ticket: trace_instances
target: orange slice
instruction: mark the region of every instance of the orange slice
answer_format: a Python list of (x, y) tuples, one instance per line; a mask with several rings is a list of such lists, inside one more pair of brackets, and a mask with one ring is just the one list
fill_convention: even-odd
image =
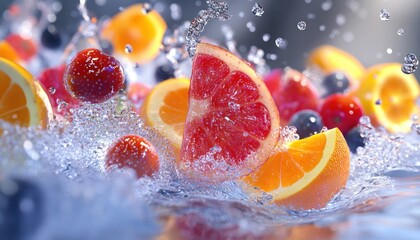
[(17, 52), (7, 41), (0, 41), (0, 56), (1, 58), (5, 58), (9, 60), (14, 62), (18, 62), (21, 60), (18, 53)]
[(408, 75), (401, 72), (401, 63), (391, 63), (389, 64), (383, 64), (374, 66), (368, 70), (361, 82), (360, 88), (355, 91), (355, 95), (359, 98), (361, 102), (366, 115), (369, 115), (375, 125), (382, 125), (389, 131), (393, 133), (402, 132), (409, 132), (412, 124), (411, 119), (412, 115), (420, 113), (418, 106), (416, 105), (416, 101), (420, 96), (420, 87), (413, 73)]
[(224, 49), (210, 44), (202, 43), (197, 46), (196, 54), (193, 60), (188, 112), (181, 149), (181, 158), (178, 162), (178, 166), (181, 171), (190, 177), (210, 181), (221, 181), (235, 178), (248, 174), (264, 163), (278, 140), (279, 116), (276, 106), (265, 84), (248, 64)]
[(307, 59), (307, 66), (314, 66), (318, 68), (325, 74), (329, 74), (336, 71), (340, 71), (346, 73), (350, 78), (351, 88), (355, 89), (359, 86), (359, 82), (363, 76), (365, 71), (364, 67), (355, 57), (348, 53), (342, 50), (332, 46), (324, 45), (317, 48), (310, 53)]
[[(165, 21), (157, 11), (153, 10), (147, 13), (146, 14), (142, 4), (135, 4), (125, 9), (110, 20), (105, 26), (102, 32), (102, 36), (113, 44), (114, 50), (117, 53), (126, 57), (132, 61), (140, 63), (146, 63), (156, 57), (159, 52), (164, 33), (165, 33), (167, 26)], [(126, 45), (131, 45), (132, 52), (126, 53)]]
[(296, 209), (304, 209), (321, 208), (325, 206), (337, 192), (345, 186), (349, 175), (350, 161), (350, 153), (346, 142), (341, 132), (336, 128), (306, 138), (289, 143), (284, 151), (279, 151), (271, 156), (262, 167), (255, 172), (245, 178), (246, 182), (267, 192), (273, 196), (273, 201), (279, 205), (284, 205)]
[(144, 118), (146, 125), (156, 128), (159, 133), (168, 140), (177, 151), (181, 149), (182, 138), (184, 130), (184, 126), (188, 110), (188, 94), (190, 83), (189, 79), (183, 78), (179, 78), (175, 79), (169, 79), (160, 83), (155, 86), (144, 102), (140, 111), (143, 118)]
[(40, 126), (45, 128), (52, 113), (52, 110), (47, 95), (39, 84), (35, 81), (31, 74), (22, 67), (4, 58), (0, 58), (0, 119), (15, 124), (25, 127), (34, 126)]

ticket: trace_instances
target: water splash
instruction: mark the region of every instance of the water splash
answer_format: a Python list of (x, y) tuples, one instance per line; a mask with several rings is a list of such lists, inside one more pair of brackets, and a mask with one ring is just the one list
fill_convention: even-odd
[(206, 2), (208, 6), (208, 10), (201, 10), (198, 15), (199, 16), (195, 18), (191, 21), (186, 37), (186, 46), (188, 54), (192, 58), (195, 53), (197, 44), (200, 42), (200, 36), (204, 29), (210, 19), (214, 19), (216, 18), (223, 21), (228, 19), (232, 16), (227, 14), (229, 8), (227, 3), (222, 1), (220, 2), (213, 0), (207, 0)]

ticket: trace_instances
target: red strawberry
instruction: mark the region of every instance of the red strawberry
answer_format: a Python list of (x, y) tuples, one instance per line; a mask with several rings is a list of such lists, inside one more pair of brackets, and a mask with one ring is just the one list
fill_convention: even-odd
[(323, 120), (324, 125), (329, 128), (338, 127), (344, 135), (348, 133), (352, 128), (358, 125), (360, 117), (363, 116), (363, 111), (360, 103), (358, 99), (352, 96), (341, 94), (334, 94), (327, 97), (321, 107), (320, 114)]
[[(72, 97), (67, 91), (64, 86), (63, 80), (65, 65), (63, 65), (53, 68), (45, 69), (41, 74), (38, 79), (43, 87), (47, 93), (55, 114), (65, 115), (65, 113), (69, 113), (69, 109), (77, 107), (81, 103), (77, 99)], [(59, 102), (65, 102), (65, 104), (58, 105)]]
[(156, 151), (151, 143), (143, 137), (135, 135), (127, 135), (122, 137), (113, 143), (108, 150), (105, 159), (106, 166), (109, 168), (113, 165), (117, 165), (119, 168), (128, 167), (134, 169), (136, 173), (139, 178), (145, 176), (150, 176), (159, 170), (159, 159)]
[(85, 101), (93, 103), (100, 103), (105, 101), (116, 95), (123, 86), (125, 78), (122, 66), (114, 57), (108, 55), (97, 49), (90, 48), (78, 52), (76, 55), (66, 67), (64, 79), (65, 87), (70, 94), (82, 101)]

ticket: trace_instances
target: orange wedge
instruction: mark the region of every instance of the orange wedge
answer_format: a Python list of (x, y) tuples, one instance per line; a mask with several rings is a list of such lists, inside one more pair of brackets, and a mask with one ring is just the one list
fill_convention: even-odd
[[(135, 4), (125, 9), (110, 20), (105, 26), (102, 32), (103, 37), (112, 43), (115, 52), (126, 57), (132, 61), (139, 63), (146, 63), (153, 59), (158, 55), (163, 37), (167, 27), (165, 20), (162, 17), (157, 11), (153, 10), (147, 13), (145, 11), (142, 4)], [(132, 52), (126, 52), (126, 46), (128, 45), (132, 48)]]
[(401, 72), (401, 63), (388, 63), (374, 66), (367, 71), (366, 75), (362, 79), (360, 87), (354, 93), (360, 100), (366, 115), (370, 116), (372, 122), (376, 125), (381, 125), (389, 131), (393, 133), (402, 132), (409, 132), (412, 124), (411, 119), (412, 115), (420, 113), (418, 106), (416, 105), (416, 101), (420, 96), (420, 86), (413, 74), (408, 75)]
[(365, 71), (364, 67), (355, 57), (348, 53), (342, 50), (332, 46), (327, 45), (323, 45), (313, 50), (309, 55), (307, 59), (307, 66), (309, 67), (314, 66), (318, 68), (325, 74), (329, 74), (336, 71), (340, 71), (346, 73), (350, 78), (351, 88), (355, 89), (359, 86), (359, 82), (363, 76)]
[(47, 95), (39, 84), (35, 81), (31, 74), (22, 67), (4, 58), (0, 58), (0, 119), (15, 124), (25, 127), (34, 126), (40, 126), (45, 128), (52, 113), (52, 110)]
[(231, 53), (224, 49), (210, 44), (199, 43), (193, 61), (189, 97), (189, 105), (181, 149), (181, 159), (177, 162), (180, 170), (189, 177), (213, 182), (231, 179), (246, 175), (260, 166), (265, 162), (278, 140), (279, 113), (270, 93), (262, 80), (248, 64)]
[(244, 178), (246, 182), (267, 192), (273, 196), (274, 203), (296, 209), (303, 209), (322, 208), (330, 201), (332, 197), (342, 189), (345, 185), (349, 176), (350, 162), (350, 153), (346, 142), (341, 132), (336, 128), (306, 138), (289, 143), (284, 151), (278, 151), (270, 157), (260, 169), (248, 176)]
[(146, 125), (154, 127), (162, 136), (169, 140), (169, 141), (176, 150), (179, 151), (181, 147), (184, 126), (188, 110), (188, 94), (190, 83), (189, 79), (183, 78), (179, 78), (175, 79), (169, 79), (158, 84), (157, 84), (149, 94), (142, 106), (140, 112), (145, 121)]

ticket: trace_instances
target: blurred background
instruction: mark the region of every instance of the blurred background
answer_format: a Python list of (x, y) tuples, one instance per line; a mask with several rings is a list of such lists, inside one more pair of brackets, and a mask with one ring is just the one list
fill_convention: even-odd
[[(420, 0), (404, 0), (400, 1), (384, 0), (344, 0), (338, 1), (322, 0), (228, 0), (230, 8), (229, 13), (233, 16), (229, 21), (221, 22), (216, 20), (210, 21), (202, 35), (223, 43), (225, 38), (221, 25), (229, 25), (233, 30), (235, 39), (242, 56), (246, 56), (251, 46), (255, 46), (263, 50), (269, 56), (266, 60), (271, 67), (280, 67), (289, 66), (302, 70), (305, 62), (305, 56), (314, 48), (323, 44), (331, 44), (349, 52), (356, 56), (366, 67), (385, 62), (403, 62), (405, 56), (411, 52), (415, 54), (419, 52), (420, 33), (418, 27), (420, 16), (417, 12), (420, 6)], [(207, 8), (205, 0), (148, 0), (150, 4), (164, 16), (170, 30), (184, 22), (193, 19), (201, 9)], [(78, 0), (65, 1), (61, 0), (62, 9), (53, 23), (66, 35), (68, 40), (77, 29), (77, 24), (81, 17), (77, 10)], [(140, 1), (136, 0), (116, 1), (104, 0), (87, 0), (88, 10), (97, 16), (111, 16), (118, 12), (120, 7), (125, 7)], [(260, 17), (254, 15), (251, 10), (256, 1), (264, 8), (264, 14)], [(276, 47), (275, 39), (280, 37), (287, 41), (287, 46), (283, 49)], [(383, 21), (379, 17), (381, 9), (386, 9), (390, 14), (389, 21)], [(10, 4), (12, 0), (0, 0), (0, 7), (3, 12)], [(302, 31), (297, 28), (297, 23), (303, 20), (306, 24), (306, 29)], [(399, 29), (403, 30), (404, 34), (397, 34)]]

